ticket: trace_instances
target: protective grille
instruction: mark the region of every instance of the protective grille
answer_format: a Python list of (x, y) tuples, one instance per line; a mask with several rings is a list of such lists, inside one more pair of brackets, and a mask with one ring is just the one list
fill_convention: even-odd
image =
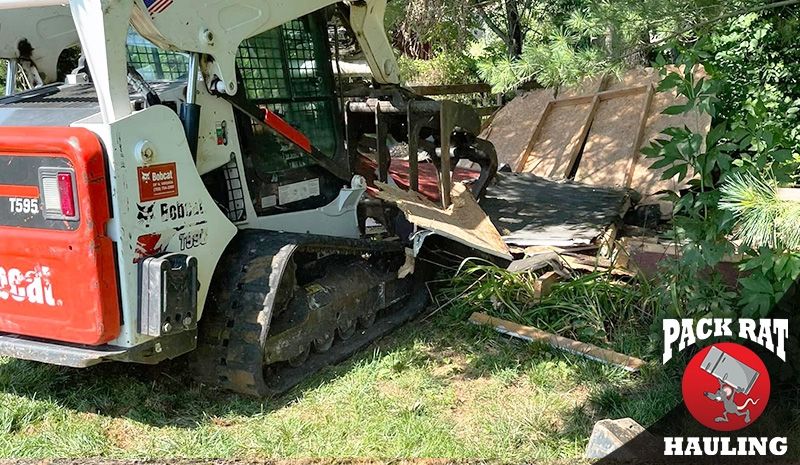
[(136, 68), (146, 81), (169, 81), (186, 80), (188, 73), (188, 57), (184, 54), (161, 50), (131, 29), (128, 33), (127, 42), (128, 64)]
[(228, 193), (228, 199), (227, 216), (233, 222), (245, 220), (245, 200), (242, 182), (240, 178), (238, 166), (234, 159), (224, 167), (224, 171)]
[[(336, 114), (325, 22), (318, 14), (312, 14), (285, 24), (243, 42), (239, 49), (237, 64), (241, 73), (247, 97), (251, 102), (267, 108), (283, 117), (288, 122), (308, 136), (312, 143), (324, 153), (332, 156), (337, 150)], [(299, 159), (287, 160), (288, 164), (293, 167), (309, 164), (305, 156)], [(263, 134), (263, 128), (253, 127), (257, 135)]]

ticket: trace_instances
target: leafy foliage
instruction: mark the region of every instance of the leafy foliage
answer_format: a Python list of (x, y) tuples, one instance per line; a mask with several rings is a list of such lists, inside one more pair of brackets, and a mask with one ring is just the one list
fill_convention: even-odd
[(644, 322), (651, 321), (657, 299), (649, 282), (628, 282), (619, 280), (607, 273), (596, 272), (574, 277), (572, 280), (556, 283), (545, 297), (540, 297), (536, 289), (537, 274), (530, 272), (515, 273), (480, 261), (466, 261), (444, 292), (447, 303), (461, 310), (455, 315), (460, 321), (474, 311), (487, 311), (496, 316), (503, 317), (582, 340), (606, 344), (610, 342), (622, 343), (618, 339), (622, 330), (645, 326)]
[(429, 60), (416, 59), (401, 57), (398, 61), (403, 81), (409, 84), (418, 85), (445, 85), (478, 82), (475, 60), (464, 54), (456, 52), (443, 52)]
[[(742, 15), (725, 24), (717, 25), (717, 32), (689, 48), (674, 46), (664, 52), (685, 68), (683, 73), (666, 73), (658, 90), (675, 90), (686, 102), (666, 109), (667, 114), (706, 113), (715, 117), (715, 124), (705, 139), (685, 128), (671, 128), (642, 153), (655, 161), (654, 168), (667, 168), (663, 178), (689, 179), (690, 188), (685, 192), (668, 194), (675, 205), (673, 238), (682, 249), (682, 256), (665, 268), (663, 275), (665, 294), (669, 300), (664, 307), (665, 315), (688, 317), (724, 315), (766, 316), (800, 275), (798, 216), (800, 206), (777, 199), (776, 190), (779, 185), (794, 181), (798, 166), (796, 131), (797, 95), (794, 72), (783, 72), (794, 67), (785, 63), (784, 57), (796, 53), (781, 31), (795, 31), (797, 19), (782, 10)], [(716, 267), (724, 256), (735, 252), (730, 237), (741, 241), (739, 251), (745, 254), (740, 270), (737, 293), (722, 281)], [(701, 62), (713, 79), (694, 82), (685, 69)], [(657, 64), (664, 65), (666, 60), (660, 58)]]

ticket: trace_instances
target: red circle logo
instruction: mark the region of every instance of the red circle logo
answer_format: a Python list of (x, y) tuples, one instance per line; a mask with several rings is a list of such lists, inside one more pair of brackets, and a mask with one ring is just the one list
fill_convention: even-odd
[(703, 349), (691, 359), (685, 370), (682, 382), (683, 401), (692, 415), (700, 424), (717, 431), (735, 431), (749, 426), (764, 412), (769, 399), (771, 386), (768, 372), (762, 360), (754, 352), (739, 344), (733, 343), (718, 343)]

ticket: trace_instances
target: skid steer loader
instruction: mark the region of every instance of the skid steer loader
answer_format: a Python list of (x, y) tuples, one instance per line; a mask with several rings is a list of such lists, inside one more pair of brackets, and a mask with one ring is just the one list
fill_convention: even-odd
[[(400, 85), (398, 67), (382, 24), (386, 0), (207, 0), (0, 0), (0, 57), (9, 61), (7, 95), (0, 100), (0, 355), (79, 368), (110, 360), (152, 364), (188, 354), (197, 377), (209, 384), (256, 396), (283, 391), (322, 366), (339, 360), (415, 315), (426, 304), (426, 254), (437, 239), (418, 232), (395, 206), (366, 194), (374, 180), (392, 183), (398, 171), (388, 150), (391, 140), (407, 143), (409, 157), (403, 176), (412, 190), (420, 190), (421, 171), (416, 154), (426, 152), (434, 162), (435, 190), (426, 194), (448, 206), (455, 158), (466, 158), (480, 165), (471, 189), (478, 196), (497, 169), (493, 146), (477, 137), (480, 118), (467, 105), (423, 99)], [(327, 26), (333, 16), (353, 33), (373, 74), (373, 81), (339, 93), (334, 76)], [(82, 57), (77, 67), (58, 83), (57, 66), (62, 51), (79, 45)]]

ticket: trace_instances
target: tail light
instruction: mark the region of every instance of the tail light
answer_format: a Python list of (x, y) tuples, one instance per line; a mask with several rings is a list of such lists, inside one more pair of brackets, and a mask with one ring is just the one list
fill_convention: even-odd
[(57, 168), (39, 168), (39, 180), (43, 203), (42, 211), (46, 219), (76, 221), (79, 219), (75, 173), (73, 169)]

